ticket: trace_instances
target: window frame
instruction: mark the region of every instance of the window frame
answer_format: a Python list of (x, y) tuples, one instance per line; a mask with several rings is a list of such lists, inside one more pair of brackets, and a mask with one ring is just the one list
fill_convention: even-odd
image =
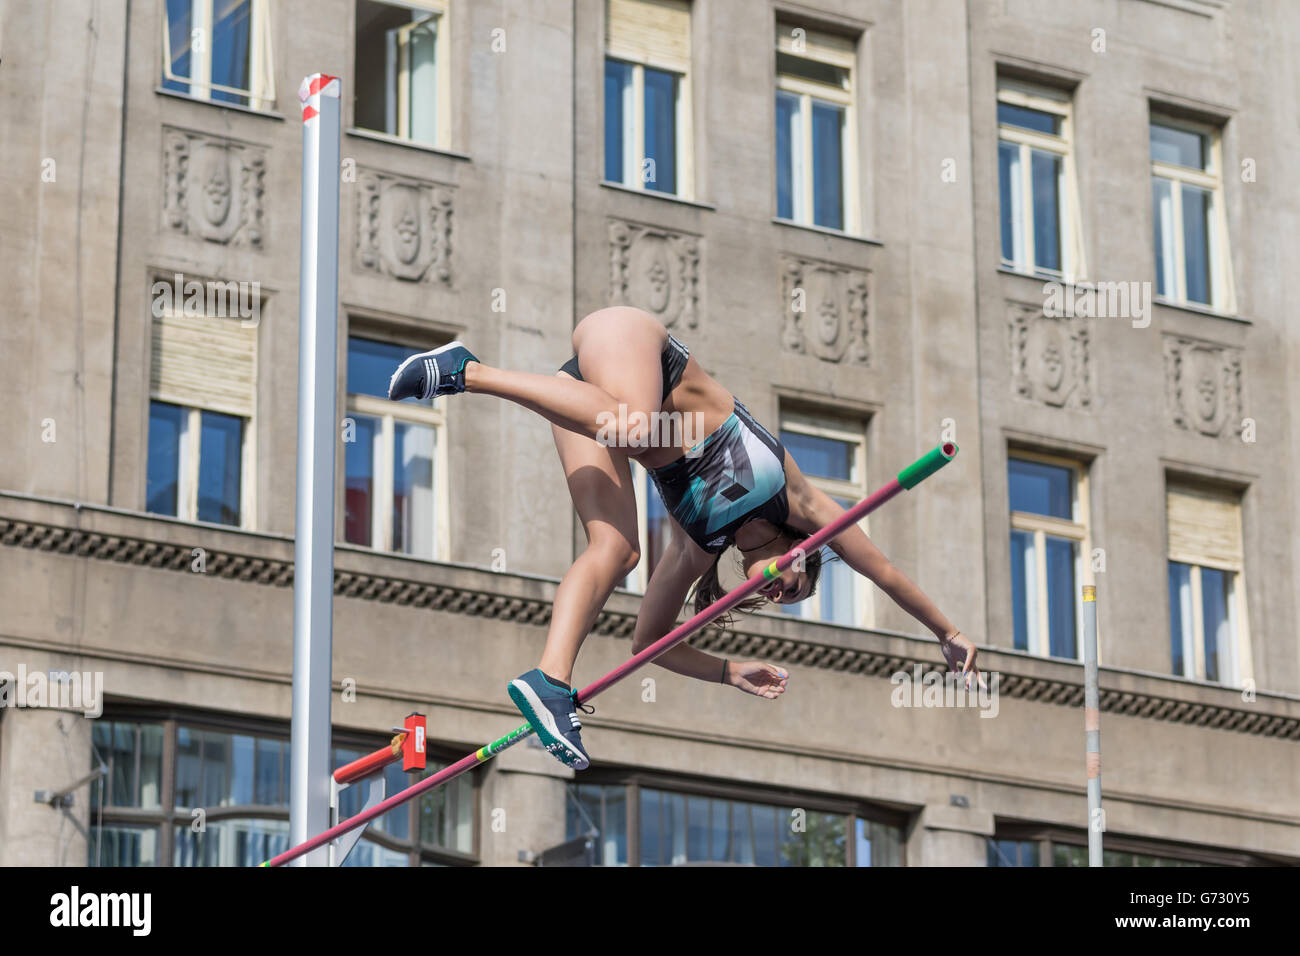
[[(256, 447), (253, 416), (244, 416), (221, 410), (186, 405), (150, 394), (148, 401), (151, 416), (152, 406), (156, 403), (179, 408), (184, 413), (180, 443), (178, 450), (177, 501), (175, 519), (197, 524), (199, 480), (201, 449), (201, 425), (203, 412), (225, 415), (241, 421), (240, 466), (240, 522), (236, 525), (216, 524), (220, 527), (235, 527), (250, 531), (256, 526), (253, 518), (255, 505)], [(147, 434), (145, 448), (147, 459), (151, 446)]]
[[(776, 95), (783, 92), (800, 98), (800, 150), (805, 159), (803, 181), (795, 184), (795, 170), (791, 170), (792, 191), (797, 187), (807, 218), (802, 220), (795, 215), (788, 219), (781, 216), (776, 185), (780, 173), (775, 164), (775, 126), (772, 140), (774, 161), (773, 194), (774, 219), (780, 222), (857, 236), (862, 234), (858, 134), (858, 76), (855, 40), (786, 21), (777, 21), (774, 54), (774, 83), (771, 103), (774, 124)], [(812, 169), (812, 100), (819, 100), (844, 109), (841, 164), (842, 227), (838, 229), (815, 223), (815, 179)], [(778, 53), (846, 70), (848, 75), (848, 90), (784, 73), (775, 64)], [(802, 52), (794, 52), (791, 32), (794, 28), (804, 30), (810, 43)], [(833, 48), (847, 43), (854, 49), (847, 51)]]
[[(856, 503), (867, 497), (867, 422), (854, 423), (850, 419), (830, 413), (793, 409), (780, 411), (778, 433), (788, 431), (845, 443), (854, 446), (852, 469), (855, 479), (847, 481), (816, 476), (803, 472), (805, 479), (813, 486), (834, 497), (847, 498)], [(874, 590), (864, 576), (853, 572), (853, 591), (857, 622), (848, 624), (823, 620), (821, 602), (815, 598), (791, 606), (798, 609), (795, 619), (863, 629), (873, 628), (875, 620)], [(869, 536), (869, 515), (857, 521), (857, 527)]]
[[(371, 529), (371, 545), (365, 545), (347, 541), (345, 521), (341, 543), (372, 550), (384, 554), (396, 554), (421, 560), (447, 561), (450, 551), (450, 498), (448, 486), (449, 460), (446, 437), (445, 397), (435, 398), (429, 407), (346, 391), (346, 418), (356, 415), (379, 420), (379, 444), (382, 454), (372, 456), (375, 463), (370, 521)], [(394, 451), (397, 422), (429, 426), (434, 430), (434, 501), (433, 554), (427, 557), (393, 549), (392, 507), (395, 472)], [(346, 496), (346, 463), (341, 492)], [(347, 337), (368, 338), (363, 334), (350, 333)]]
[[(1076, 661), (1082, 660), (1083, 638), (1082, 587), (1095, 584), (1091, 566), (1091, 527), (1089, 501), (1088, 464), (1080, 460), (1028, 449), (1013, 447), (1007, 452), (1008, 512), (1008, 554), (1010, 550), (1011, 531), (1020, 531), (1033, 534), (1035, 552), (1037, 619), (1035, 630), (1029, 634), (1027, 653), (1047, 659), (1067, 660), (1071, 658), (1055, 658), (1050, 652), (1050, 625), (1045, 540), (1047, 535), (1074, 541), (1078, 547), (1074, 563), (1074, 585), (1072, 589), (1074, 608)], [(1073, 476), (1072, 521), (1058, 518), (1010, 509), (1009, 472), (1011, 460), (1021, 460), (1069, 469)], [(1102, 656), (1100, 645), (1098, 650), (1099, 662)], [(1013, 602), (1012, 619), (1016, 610)]]
[[(1105, 851), (1155, 856), (1161, 858), (1218, 867), (1279, 865), (1258, 855), (1237, 851), (1223, 851), (1216, 848), (1155, 840), (1134, 836), (1115, 835), (1108, 831), (1103, 842)], [(1039, 867), (1054, 867), (1052, 852), (1055, 846), (1087, 847), (1088, 835), (1086, 830), (1032, 822), (1006, 821), (1000, 819), (995, 822), (995, 833), (988, 840), (1039, 843)]]
[[(98, 824), (154, 827), (158, 830), (156, 867), (174, 867), (176, 848), (175, 829), (193, 823), (192, 808), (177, 808), (175, 787), (179, 728), (230, 735), (243, 735), (277, 739), (287, 749), (290, 741), (288, 724), (281, 721), (162, 706), (121, 704), (107, 709), (100, 719), (110, 722), (161, 725), (163, 733), (159, 808), (115, 807), (105, 802), (101, 813), (98, 803), (90, 803), (87, 825), (92, 845), (95, 838), (93, 830)], [(483, 775), (472, 770), (467, 776), (473, 798), (472, 849), (470, 853), (421, 843), (417, 798), (404, 805), (412, 814), (411, 838), (402, 841), (375, 827), (367, 829), (364, 840), (387, 850), (407, 854), (412, 868), (434, 861), (450, 865), (475, 865), (482, 862)], [(203, 808), (207, 821), (238, 820), (267, 820), (289, 823), (289, 806), (254, 804)], [(354, 748), (364, 753), (381, 749), (390, 738), (336, 728), (332, 732), (331, 748)], [(427, 751), (428, 760), (452, 764), (459, 755), (429, 739)], [(140, 757), (138, 748), (134, 759), (138, 768)]]
[[(1033, 197), (1032, 150), (1047, 152), (1063, 158), (1059, 182), (1062, 222), (1060, 239), (1062, 267), (1059, 271), (1038, 267), (1033, 205), (1032, 200), (1022, 202), (1020, 229), (1024, 240), (1025, 263), (1018, 263), (1002, 258), (1002, 237), (998, 239), (999, 260), (1001, 268), (1021, 274), (1063, 282), (1077, 282), (1087, 275), (1075, 153), (1073, 122), (1073, 96), (1068, 92), (1051, 87), (1002, 77), (997, 82), (996, 104), (1005, 104), (1052, 114), (1061, 120), (1061, 129), (1058, 137), (997, 122), (997, 143), (1009, 142), (1018, 148), (1021, 168), (1020, 187), (1022, 196)], [(1002, 218), (1000, 208), (998, 219), (1000, 231)]]
[[(1250, 639), (1244, 549), (1244, 514), (1240, 496), (1227, 489), (1207, 488), (1194, 482), (1172, 477), (1166, 480), (1166, 577), (1169, 572), (1169, 564), (1177, 562), (1189, 566), (1192, 610), (1191, 652), (1189, 656), (1185, 635), (1183, 648), (1185, 668), (1190, 662), (1193, 674), (1173, 674), (1178, 677), (1228, 687), (1240, 687), (1253, 678), (1253, 656)], [(1234, 509), (1243, 553), (1240, 559), (1230, 559), (1204, 551), (1175, 548), (1168, 532), (1168, 493), (1190, 488), (1203, 494), (1208, 492), (1220, 497)], [(1231, 575), (1228, 613), (1232, 628), (1231, 649), (1231, 675), (1222, 675), (1214, 682), (1206, 677), (1204, 605), (1201, 576), (1202, 568), (1220, 571)], [(1167, 607), (1171, 630), (1173, 607)]]
[[(364, 135), (386, 137), (403, 144), (446, 151), (453, 147), (452, 47), (451, 34), (454, 22), (448, 0), (371, 0), (374, 4), (410, 10), (414, 18), (399, 29), (408, 31), (425, 22), (433, 21), (435, 29), (434, 43), (435, 69), (435, 138), (432, 143), (412, 138), (408, 130), (402, 133), (403, 124), (409, 124), (409, 110), (402, 106), (410, 98), (409, 83), (400, 80), (405, 72), (401, 67), (403, 47), (390, 48), (385, 42), (385, 57), (393, 57), (384, 63), (385, 116), (384, 129), (379, 130), (357, 125), (355, 99), (351, 105), (352, 115), (350, 132), (358, 132)], [(355, 72), (357, 52), (356, 17), (354, 0), (352, 22), (352, 61)]]
[[(670, 56), (654, 56), (609, 41), (610, 3), (602, 3), (605, 28), (602, 44), (601, 79), (599, 102), (602, 146), (600, 152), (600, 181), (652, 195), (694, 201), (696, 197), (693, 120), (694, 116), (692, 84), (691, 80), (694, 38), (694, 4), (688, 4), (687, 48), (691, 50), (685, 58)], [(676, 189), (672, 192), (648, 188), (642, 173), (645, 160), (645, 99), (644, 72), (646, 68), (675, 75), (677, 82), (677, 94), (674, 106), (676, 182)], [(631, 126), (632, 144), (625, 143), (622, 159), (623, 175), (627, 178), (630, 162), (633, 173), (631, 182), (607, 180), (604, 175), (607, 162), (603, 143), (608, 121), (604, 106), (604, 69), (610, 59), (632, 67), (631, 120), (624, 115), (625, 130)]]
[[(626, 844), (629, 868), (642, 866), (641, 837), (641, 789), (653, 789), (691, 797), (702, 797), (726, 801), (763, 804), (782, 809), (803, 809), (809, 812), (833, 813), (845, 817), (846, 868), (856, 868), (856, 821), (861, 820), (893, 827), (899, 830), (899, 867), (907, 866), (907, 830), (910, 818), (907, 813), (879, 806), (853, 797), (820, 795), (786, 788), (757, 785), (740, 785), (735, 783), (634, 769), (611, 769), (585, 772), (580, 779), (566, 781), (566, 800), (571, 799), (568, 787), (574, 784), (605, 787), (625, 786), (628, 828)], [(699, 865), (693, 860), (683, 866)]]
[[(178, 76), (172, 72), (169, 19), (166, 0), (162, 0), (161, 9), (162, 82), (184, 83), (191, 88), (187, 91), (164, 89), (168, 92), (221, 106), (241, 107), (260, 112), (274, 111), (276, 97), (275, 68), (271, 30), (271, 6), (268, 0), (250, 0), (249, 33), (249, 66), (250, 88), (244, 89), (213, 83), (211, 77), (211, 44), (214, 0), (190, 0), (192, 21), (191, 40), (194, 31), (202, 31), (209, 41), (200, 51), (191, 47), (191, 76), (205, 79)], [(214, 91), (247, 98), (248, 104), (230, 103), (211, 99)]]
[[(1174, 287), (1171, 294), (1153, 293), (1157, 302), (1183, 307), (1229, 313), (1236, 312), (1236, 297), (1232, 274), (1223, 170), (1222, 127), (1211, 123), (1189, 119), (1162, 112), (1153, 103), (1148, 118), (1148, 145), (1151, 126), (1156, 125), (1206, 136), (1206, 169), (1198, 169), (1151, 159), (1148, 152), (1152, 188), (1156, 179), (1169, 180), (1171, 193)], [(1188, 299), (1186, 285), (1186, 253), (1183, 227), (1182, 190), (1184, 185), (1201, 188), (1209, 193), (1211, 208), (1207, 223), (1209, 249), (1207, 266), (1211, 302), (1203, 303)], [(1156, 222), (1152, 210), (1151, 235), (1154, 244)], [(1161, 269), (1160, 259), (1154, 261), (1156, 273)]]

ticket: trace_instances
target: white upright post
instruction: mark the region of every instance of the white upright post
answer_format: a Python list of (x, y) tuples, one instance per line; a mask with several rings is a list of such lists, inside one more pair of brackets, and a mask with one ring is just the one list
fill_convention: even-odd
[(1099, 703), (1099, 683), (1096, 596), (1095, 585), (1083, 585), (1083, 603), (1085, 684), (1085, 723), (1086, 779), (1088, 810), (1088, 857), (1090, 868), (1103, 866), (1102, 838), (1105, 821), (1101, 795)]
[[(299, 340), (297, 487), (295, 537), (294, 626), (291, 745), (290, 844), (295, 846), (329, 827), (332, 666), (332, 625), (337, 346), (340, 113), (340, 81), (335, 77), (316, 73), (304, 80), (298, 94), (303, 103), (303, 137)], [(299, 858), (295, 865), (328, 866), (328, 851), (324, 847)]]

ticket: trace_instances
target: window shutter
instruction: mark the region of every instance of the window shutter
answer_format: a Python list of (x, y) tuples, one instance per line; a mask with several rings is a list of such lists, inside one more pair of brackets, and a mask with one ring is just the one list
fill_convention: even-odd
[(613, 57), (685, 74), (689, 72), (691, 51), (690, 30), (690, 5), (682, 0), (608, 0), (606, 27), (607, 53)]
[(165, 313), (154, 318), (152, 336), (151, 395), (158, 400), (245, 417), (253, 416), (255, 386), (255, 354), (256, 328), (244, 326), (239, 318), (195, 317)]
[(1186, 563), (1241, 570), (1244, 559), (1239, 502), (1235, 497), (1221, 492), (1188, 486), (1170, 486), (1167, 491), (1168, 546), (1170, 559)]
[[(778, 52), (826, 63), (850, 70), (854, 68), (855, 50), (855, 43), (848, 38), (805, 28), (788, 22), (777, 22), (776, 27), (776, 44)], [(795, 38), (793, 31), (797, 29), (804, 30), (803, 47), (802, 51), (796, 51), (794, 47)]]

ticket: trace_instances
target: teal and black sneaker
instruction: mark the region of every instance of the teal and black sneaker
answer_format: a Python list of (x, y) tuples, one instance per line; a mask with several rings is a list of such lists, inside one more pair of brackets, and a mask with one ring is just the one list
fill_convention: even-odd
[(595, 710), (578, 703), (576, 691), (553, 682), (539, 669), (533, 669), (508, 684), (510, 697), (537, 733), (545, 749), (567, 766), (577, 770), (587, 769), (590, 762), (581, 740), (581, 724), (577, 711), (591, 713)]
[(458, 340), (436, 349), (408, 357), (391, 376), (388, 392), (389, 399), (395, 401), (414, 396), (423, 401), (438, 395), (459, 393), (465, 390), (464, 368), (467, 362), (479, 360)]

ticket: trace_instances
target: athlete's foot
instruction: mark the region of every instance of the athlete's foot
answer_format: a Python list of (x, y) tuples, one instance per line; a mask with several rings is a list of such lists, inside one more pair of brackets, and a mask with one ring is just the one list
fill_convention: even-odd
[(391, 377), (388, 393), (389, 399), (395, 401), (410, 397), (426, 400), (435, 396), (463, 392), (466, 387), (465, 371), (467, 363), (477, 363), (477, 358), (457, 340), (440, 348), (411, 356), (402, 363)]
[(545, 749), (567, 766), (579, 771), (588, 768), (590, 761), (580, 739), (581, 724), (577, 711), (584, 708), (576, 700), (576, 691), (551, 681), (540, 669), (533, 669), (510, 682), (508, 689), (512, 700), (537, 733)]

